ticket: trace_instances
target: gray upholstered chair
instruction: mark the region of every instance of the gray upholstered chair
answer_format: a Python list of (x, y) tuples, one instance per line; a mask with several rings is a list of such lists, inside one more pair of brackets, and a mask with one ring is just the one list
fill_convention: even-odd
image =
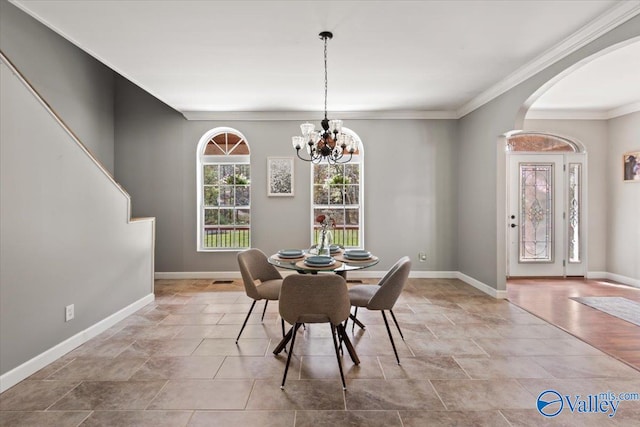
[[(263, 321), (268, 302), (278, 300), (283, 280), (281, 275), (277, 269), (272, 265), (268, 263), (267, 256), (259, 249), (252, 248), (238, 253), (237, 258), (245, 289), (246, 295), (254, 300), (244, 321), (236, 340), (236, 345), (258, 300), (265, 300), (265, 304), (262, 315)], [(284, 321), (282, 321), (283, 336), (284, 334)]]
[(404, 338), (398, 323), (392, 310), (405, 285), (408, 278), (411, 266), (411, 262), (409, 257), (405, 256), (400, 259), (385, 275), (376, 285), (355, 285), (348, 290), (351, 305), (355, 307), (355, 313), (349, 317), (361, 327), (364, 328), (363, 324), (357, 320), (357, 311), (360, 306), (371, 310), (380, 310), (398, 363), (400, 362), (394, 341), (388, 323), (385, 310), (389, 311), (403, 340)]
[(346, 391), (345, 382), (336, 333), (343, 339), (348, 340), (342, 323), (349, 318), (350, 306), (347, 287), (345, 279), (338, 275), (318, 274), (320, 275), (290, 275), (284, 279), (280, 293), (279, 306), (280, 315), (284, 320), (293, 325), (291, 333), (291, 342), (281, 387), (284, 387), (294, 347), (295, 339), (298, 329), (302, 324), (321, 323), (330, 323), (334, 346), (339, 368), (343, 387)]

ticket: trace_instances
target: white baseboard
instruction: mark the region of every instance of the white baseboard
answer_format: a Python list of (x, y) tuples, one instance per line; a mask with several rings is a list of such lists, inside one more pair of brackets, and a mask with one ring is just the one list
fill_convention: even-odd
[[(429, 271), (411, 270), (409, 278), (432, 278), (437, 279), (450, 278), (456, 278), (461, 280), (495, 298), (502, 299), (507, 299), (507, 294), (505, 290), (498, 290), (458, 271)], [(155, 279), (216, 279), (220, 280), (241, 279), (240, 273), (236, 271), (230, 272), (215, 272), (155, 272)], [(387, 271), (380, 271), (368, 270), (349, 271), (348, 276), (351, 279), (362, 279), (381, 278)], [(292, 271), (281, 272), (284, 276), (295, 273)]]
[(605, 272), (587, 272), (587, 279), (593, 279), (610, 280), (624, 284), (633, 287), (640, 288), (640, 280), (625, 276), (613, 273)]
[(155, 295), (151, 293), (113, 314), (82, 331), (38, 355), (17, 367), (0, 376), (0, 393), (3, 392), (51, 363), (92, 338), (100, 334), (146, 305), (154, 301)]
[(498, 290), (463, 273), (457, 271), (457, 278), (463, 281), (491, 296), (497, 299), (507, 299), (507, 290)]
[(587, 273), (585, 277), (585, 278), (590, 279), (607, 279), (607, 272), (597, 271), (592, 271)]
[(205, 271), (203, 272), (155, 272), (154, 279), (216, 279), (220, 280), (241, 279), (240, 271), (228, 271), (224, 272), (210, 271)]

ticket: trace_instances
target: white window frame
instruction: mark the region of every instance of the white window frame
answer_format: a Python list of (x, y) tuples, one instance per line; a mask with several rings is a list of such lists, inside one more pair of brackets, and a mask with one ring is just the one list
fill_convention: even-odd
[[(359, 189), (359, 222), (358, 239), (359, 245), (352, 248), (365, 248), (365, 239), (364, 228), (365, 224), (364, 205), (364, 178), (365, 174), (364, 147), (362, 141), (358, 135), (350, 129), (343, 127), (342, 132), (352, 137), (358, 144), (359, 155), (354, 155), (350, 163), (358, 163), (360, 167), (359, 176), (360, 176)], [(318, 206), (314, 202), (314, 172), (316, 164), (312, 163), (310, 169), (310, 210), (311, 214), (310, 241), (311, 245), (315, 244), (314, 240), (315, 238), (314, 227), (317, 226), (314, 213)], [(328, 160), (323, 160), (318, 164), (327, 164)]]
[[(197, 252), (236, 252), (248, 249), (244, 247), (219, 248), (217, 247), (204, 247), (204, 226), (205, 216), (204, 196), (203, 167), (208, 164), (248, 164), (252, 175), (250, 159), (250, 155), (205, 155), (204, 152), (206, 146), (211, 139), (220, 134), (227, 133), (231, 133), (235, 134), (241, 138), (250, 150), (250, 146), (244, 134), (236, 129), (229, 127), (217, 127), (206, 132), (200, 139), (197, 146), (196, 157), (196, 183), (197, 205)], [(249, 223), (249, 249), (251, 246), (252, 223), (251, 218), (251, 201), (249, 207), (250, 218)], [(249, 186), (249, 193), (251, 198), (251, 183)]]

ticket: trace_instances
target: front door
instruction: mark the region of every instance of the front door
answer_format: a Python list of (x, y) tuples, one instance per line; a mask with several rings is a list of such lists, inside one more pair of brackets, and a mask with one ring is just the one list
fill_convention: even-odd
[(508, 277), (524, 276), (566, 276), (565, 241), (565, 203), (564, 154), (509, 154), (508, 195), (508, 241), (509, 245), (508, 256)]

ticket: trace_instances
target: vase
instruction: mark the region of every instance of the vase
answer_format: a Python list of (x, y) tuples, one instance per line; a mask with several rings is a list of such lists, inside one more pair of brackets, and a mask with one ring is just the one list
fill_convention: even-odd
[(319, 256), (325, 256), (330, 257), (330, 248), (332, 241), (332, 235), (330, 231), (323, 229), (321, 232), (317, 248), (317, 252)]

